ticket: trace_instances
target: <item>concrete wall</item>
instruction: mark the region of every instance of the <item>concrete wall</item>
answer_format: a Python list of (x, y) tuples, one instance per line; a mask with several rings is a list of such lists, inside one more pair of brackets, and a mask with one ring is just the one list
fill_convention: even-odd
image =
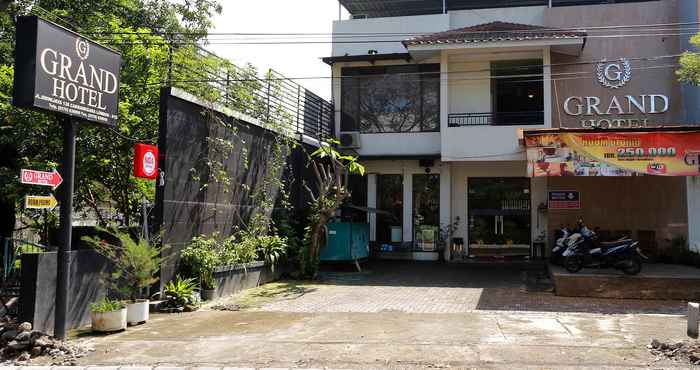
[(687, 197), (688, 223), (688, 240), (690, 249), (700, 253), (700, 177), (686, 177)]
[[(421, 35), (448, 30), (450, 26), (450, 16), (445, 14), (413, 16), (346, 20), (333, 22), (334, 41), (346, 41), (353, 40), (353, 38), (342, 38), (342, 33), (397, 33), (401, 35), (389, 35), (385, 37), (371, 38), (378, 43), (334, 43), (331, 56), (356, 55), (366, 55), (370, 49), (377, 50), (379, 54), (392, 53), (405, 53), (406, 49), (400, 41), (411, 37), (402, 34), (414, 34)], [(394, 40), (398, 42), (384, 42)]]
[[(691, 124), (700, 124), (700, 87), (686, 84), (681, 87), (684, 102), (685, 120)], [(678, 0), (678, 22), (691, 24), (700, 20), (700, 3), (696, 0)], [(681, 50), (689, 50), (694, 52), (698, 52), (697, 48), (690, 43), (688, 37), (681, 38)]]
[(439, 155), (441, 151), (440, 132), (413, 132), (409, 133), (392, 133), (360, 134), (361, 147), (356, 152), (361, 156), (398, 155), (405, 155), (409, 156), (420, 155)]
[(497, 21), (538, 25), (543, 24), (544, 16), (545, 6), (532, 6), (528, 7), (497, 8), (493, 9), (478, 9), (454, 11), (449, 11), (450, 21), (450, 29), (465, 27)]
[(225, 267), (217, 269), (214, 274), (214, 278), (217, 286), (215, 296), (220, 297), (231, 295), (247, 289), (254, 288), (263, 284), (277, 280), (281, 274), (281, 266), (278, 266), (274, 271), (263, 262), (255, 262), (243, 266)]
[[(664, 94), (670, 98), (670, 110), (663, 114), (646, 114), (599, 116), (599, 118), (645, 118), (656, 124), (673, 124), (686, 123), (680, 85), (675, 74), (677, 59), (671, 58), (641, 60), (637, 58), (652, 57), (677, 54), (681, 51), (680, 44), (682, 39), (689, 36), (666, 36), (634, 37), (640, 31), (633, 29), (606, 30), (605, 35), (631, 35), (627, 37), (612, 37), (602, 38), (593, 36), (602, 32), (591, 31), (581, 55), (576, 57), (557, 54), (552, 55), (555, 100), (552, 107), (554, 126), (580, 127), (579, 118), (592, 118), (596, 116), (578, 117), (567, 115), (563, 108), (564, 100), (570, 96), (599, 96), (605, 111), (612, 96), (651, 94)], [(547, 8), (545, 12), (545, 25), (552, 27), (589, 27), (627, 25), (664, 24), (678, 22), (678, 0), (662, 0), (647, 2)], [(595, 72), (596, 62), (605, 59), (612, 61), (623, 57), (630, 59), (632, 69), (631, 79), (624, 87), (613, 89), (604, 87), (598, 82)], [(676, 34), (678, 31), (659, 31), (658, 33)], [(581, 78), (572, 79), (565, 76), (577, 76)], [(578, 64), (560, 64), (576, 62)]]
[[(53, 334), (54, 325), (57, 257), (57, 252), (37, 254), (23, 254), (22, 259), (22, 283), (20, 299), (20, 320), (32, 322), (34, 329)], [(70, 283), (67, 315), (68, 321), (67, 328), (72, 329), (82, 327), (90, 324), (90, 304), (105, 296), (106, 290), (101, 282), (101, 278), (108, 270), (108, 261), (98, 253), (92, 250), (71, 251), (71, 266), (69, 278)]]
[(655, 231), (658, 247), (668, 246), (667, 240), (677, 236), (687, 237), (688, 220), (686, 190), (686, 179), (682, 177), (642, 176), (638, 177), (552, 177), (548, 179), (548, 190), (577, 190), (581, 192), (582, 210), (548, 210), (550, 239), (555, 228), (562, 224), (574, 226), (578, 217), (583, 217), (589, 227), (599, 226), (602, 230), (621, 231), (630, 231), (633, 237), (637, 237), (639, 230)]

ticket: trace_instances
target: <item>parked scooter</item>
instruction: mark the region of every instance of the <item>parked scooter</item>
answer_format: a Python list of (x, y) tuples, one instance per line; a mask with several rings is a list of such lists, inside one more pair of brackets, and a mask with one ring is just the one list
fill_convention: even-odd
[(557, 265), (563, 265), (564, 261), (563, 254), (566, 250), (568, 246), (566, 242), (571, 234), (571, 230), (567, 227), (562, 224), (555, 234), (555, 239), (556, 241), (550, 255), (550, 263)]
[(588, 229), (580, 220), (579, 225), (579, 233), (573, 234), (567, 241), (569, 246), (563, 254), (564, 260), (564, 266), (566, 270), (572, 273), (578, 272), (584, 267), (597, 267), (602, 268), (613, 267), (619, 269), (628, 275), (636, 275), (642, 270), (642, 259), (648, 259), (637, 246), (638, 242), (626, 237), (612, 242), (599, 242), (597, 233)]

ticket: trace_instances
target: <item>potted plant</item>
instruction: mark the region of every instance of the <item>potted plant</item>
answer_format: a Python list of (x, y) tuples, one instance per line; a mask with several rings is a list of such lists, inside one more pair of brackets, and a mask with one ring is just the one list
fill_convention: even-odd
[(127, 312), (126, 305), (121, 301), (105, 298), (90, 305), (91, 311), (91, 320), (92, 330), (98, 332), (112, 332), (124, 330), (127, 328)]
[[(216, 285), (214, 277), (215, 270), (221, 259), (220, 252), (222, 248), (215, 235), (209, 238), (204, 236), (194, 237), (191, 242), (181, 253), (181, 263), (188, 269), (191, 274), (199, 279), (202, 291), (202, 299), (209, 300), (216, 298)], [(230, 242), (227, 240), (222, 243)]]
[(200, 303), (199, 295), (195, 292), (196, 284), (195, 279), (183, 279), (178, 275), (175, 279), (167, 283), (164, 288), (165, 301), (161, 309), (161, 311), (169, 313), (188, 311), (186, 312), (198, 310)]
[(149, 287), (157, 281), (156, 275), (162, 261), (160, 247), (152, 245), (146, 240), (139, 238), (135, 240), (126, 232), (115, 230), (109, 231), (102, 229), (100, 230), (110, 235), (115, 242), (111, 243), (103, 239), (94, 237), (86, 237), (82, 239), (113, 263), (115, 269), (106, 279), (109, 283), (112, 290), (121, 297), (127, 300), (127, 322), (133, 325), (146, 322), (149, 318), (149, 306), (148, 293)]

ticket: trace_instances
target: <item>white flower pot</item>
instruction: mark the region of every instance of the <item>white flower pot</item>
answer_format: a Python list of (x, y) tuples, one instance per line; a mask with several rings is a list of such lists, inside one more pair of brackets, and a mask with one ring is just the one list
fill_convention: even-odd
[(99, 332), (111, 332), (123, 330), (127, 329), (127, 309), (124, 308), (116, 311), (104, 312), (92, 312), (92, 330)]
[(137, 300), (133, 302), (127, 303), (127, 323), (130, 325), (136, 325), (148, 321), (149, 317), (149, 300)]

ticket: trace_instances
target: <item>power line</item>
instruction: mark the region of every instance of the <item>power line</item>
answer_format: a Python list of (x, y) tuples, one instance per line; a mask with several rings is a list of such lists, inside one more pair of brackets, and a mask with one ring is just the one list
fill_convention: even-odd
[[(700, 22), (675, 22), (673, 23), (641, 24), (602, 26), (551, 27), (514, 29), (508, 30), (495, 30), (491, 31), (475, 30), (463, 30), (457, 29), (434, 32), (437, 33), (453, 33), (468, 34), (473, 33), (478, 34), (487, 32), (490, 33), (539, 33), (545, 31), (589, 31), (640, 28), (645, 28), (652, 29), (660, 27), (670, 27), (699, 26)], [(280, 32), (276, 33), (258, 32), (209, 32), (205, 33), (185, 32), (161, 32), (161, 34), (168, 35), (188, 35), (197, 36), (201, 35), (210, 36), (222, 35), (227, 36), (327, 36), (365, 36), (369, 35), (380, 36), (394, 35), (395, 36), (416, 36), (425, 35), (425, 33), (413, 32), (337, 32), (330, 33), (320, 32)], [(97, 31), (85, 33), (95, 35), (138, 34), (150, 34), (150, 32), (136, 31), (106, 32), (100, 32)]]

